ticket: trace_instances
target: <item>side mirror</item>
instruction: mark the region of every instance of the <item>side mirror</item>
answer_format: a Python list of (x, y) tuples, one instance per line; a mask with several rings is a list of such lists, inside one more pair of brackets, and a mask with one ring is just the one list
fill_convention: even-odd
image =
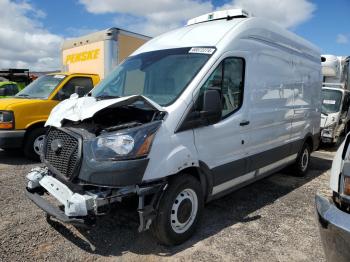
[(200, 113), (200, 117), (206, 119), (207, 121), (207, 125), (214, 124), (221, 120), (222, 114), (222, 103), (220, 89), (218, 88), (213, 87), (213, 88), (208, 89), (204, 92), (203, 97), (203, 109)]
[(87, 92), (86, 93), (87, 89), (85, 87), (81, 86), (75, 86), (75, 92), (79, 97), (83, 97)]
[(6, 89), (4, 88), (0, 88), (0, 96), (5, 96), (6, 94)]

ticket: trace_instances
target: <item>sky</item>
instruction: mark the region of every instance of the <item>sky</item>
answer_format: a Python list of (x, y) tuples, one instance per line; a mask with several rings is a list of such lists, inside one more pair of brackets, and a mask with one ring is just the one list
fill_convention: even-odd
[(0, 0), (0, 68), (28, 68), (33, 71), (47, 71), (60, 69), (60, 48), (63, 40), (112, 27), (118, 27), (154, 37), (162, 33), (184, 25), (188, 19), (213, 11), (234, 8), (243, 8), (251, 12), (256, 16), (267, 18), (303, 37), (318, 46), (322, 54), (350, 55), (350, 0), (210, 0), (88, 0), (61, 0), (57, 1), (37, 0)]

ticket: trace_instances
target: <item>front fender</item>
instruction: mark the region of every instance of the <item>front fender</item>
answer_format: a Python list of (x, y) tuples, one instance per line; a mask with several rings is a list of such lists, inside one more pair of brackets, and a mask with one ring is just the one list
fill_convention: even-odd
[(150, 160), (144, 175), (143, 181), (147, 181), (164, 178), (176, 174), (189, 167), (199, 167), (197, 152), (195, 148), (192, 130), (182, 132), (175, 134), (171, 134), (165, 127), (161, 127), (158, 131), (149, 156)]

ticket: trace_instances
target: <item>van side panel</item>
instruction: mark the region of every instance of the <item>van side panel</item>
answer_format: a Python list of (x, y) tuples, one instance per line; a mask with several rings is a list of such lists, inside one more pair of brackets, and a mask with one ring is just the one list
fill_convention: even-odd
[(320, 64), (306, 59), (302, 59), (298, 57), (293, 58), (294, 77), (296, 81), (296, 85), (294, 88), (294, 115), (292, 123), (291, 140), (293, 142), (302, 140), (309, 134), (315, 137), (319, 135), (320, 129), (321, 96), (322, 80), (320, 66)]
[(257, 169), (288, 156), (291, 154), (291, 127), (293, 116), (293, 90), (296, 81), (293, 78), (293, 74), (291, 64), (291, 55), (274, 47), (269, 46), (263, 43), (257, 42), (255, 46), (257, 52), (253, 55), (249, 69), (252, 77), (249, 79), (250, 83), (249, 118), (251, 122), (249, 132), (249, 138), (247, 146), (247, 154), (251, 156), (248, 166), (250, 171)]

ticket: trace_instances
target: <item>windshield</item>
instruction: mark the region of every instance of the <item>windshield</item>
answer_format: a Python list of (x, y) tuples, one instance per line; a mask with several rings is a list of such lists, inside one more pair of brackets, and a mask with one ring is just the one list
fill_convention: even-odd
[(337, 90), (322, 89), (322, 108), (321, 112), (325, 114), (334, 113), (339, 112), (342, 98), (342, 92)]
[(58, 85), (66, 76), (64, 75), (45, 75), (32, 82), (32, 83), (27, 86), (14, 97), (18, 97), (33, 98), (47, 99), (54, 90)]
[(129, 58), (111, 72), (107, 78), (103, 81), (92, 91), (92, 95), (98, 98), (106, 98), (119, 97), (133, 95), (142, 95), (149, 98), (159, 104), (163, 106), (171, 104), (182, 92), (203, 66), (215, 50), (214, 48), (180, 48), (176, 49), (169, 49), (143, 53)]

